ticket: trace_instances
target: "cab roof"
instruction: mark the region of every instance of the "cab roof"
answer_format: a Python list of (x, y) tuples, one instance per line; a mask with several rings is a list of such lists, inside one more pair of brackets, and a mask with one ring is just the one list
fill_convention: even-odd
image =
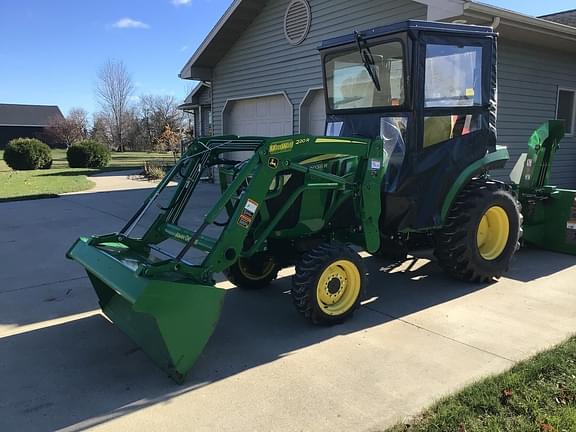
[[(419, 32), (423, 31), (427, 32), (448, 33), (454, 35), (468, 35), (485, 37), (488, 36), (495, 36), (496, 34), (491, 27), (474, 25), (448, 23), (414, 20), (406, 21), (390, 25), (378, 27), (359, 32), (364, 39), (366, 40), (408, 31)], [(321, 44), (319, 48), (321, 50), (349, 44), (357, 42), (355, 33), (324, 40)]]

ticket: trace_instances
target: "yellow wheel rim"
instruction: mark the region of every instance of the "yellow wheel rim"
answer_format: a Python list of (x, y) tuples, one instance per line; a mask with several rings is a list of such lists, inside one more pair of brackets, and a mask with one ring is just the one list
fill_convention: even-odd
[(509, 219), (507, 214), (503, 208), (498, 206), (493, 206), (486, 211), (481, 220), (477, 232), (477, 244), (480, 254), (484, 259), (489, 261), (497, 259), (502, 253), (506, 247), (508, 241), (510, 229)]
[(360, 293), (361, 287), (361, 278), (360, 273), (357, 267), (353, 262), (346, 260), (340, 260), (333, 263), (326, 268), (319, 279), (317, 287), (317, 302), (325, 314), (332, 316), (338, 316), (343, 314), (350, 310), (356, 302)]
[(248, 279), (255, 281), (261, 280), (266, 278), (273, 271), (275, 267), (275, 263), (273, 259), (271, 259), (267, 262), (266, 262), (261, 270), (261, 273), (257, 274), (251, 271), (247, 262), (241, 257), (238, 262), (238, 267), (242, 274)]

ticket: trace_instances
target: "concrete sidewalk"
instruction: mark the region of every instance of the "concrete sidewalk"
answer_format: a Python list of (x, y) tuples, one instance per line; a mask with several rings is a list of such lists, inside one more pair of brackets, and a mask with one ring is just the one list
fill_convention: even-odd
[[(508, 276), (490, 287), (464, 284), (447, 279), (435, 265), (423, 259), (406, 262), (398, 267), (375, 257), (366, 258), (371, 280), (369, 300), (349, 323), (330, 328), (313, 328), (300, 318), (291, 305), (289, 271), (268, 290), (253, 292), (230, 289), (221, 321), (209, 345), (184, 386), (176, 386), (121, 333), (98, 313), (96, 298), (80, 267), (64, 258), (65, 251), (78, 235), (117, 231), (150, 191), (133, 191), (76, 194), (54, 199), (0, 204), (0, 427), (0, 431), (100, 430), (121, 431), (376, 431), (419, 411), (438, 398), (484, 376), (507, 369), (517, 361), (557, 343), (571, 335), (576, 327), (576, 258), (534, 250), (521, 250)], [(201, 185), (201, 194), (212, 195), (214, 186)]]
[(76, 195), (90, 193), (109, 192), (131, 190), (148, 189), (155, 188), (160, 181), (150, 181), (141, 175), (142, 169), (137, 170), (105, 171), (89, 176), (89, 180), (95, 183), (94, 187), (86, 191), (74, 192), (62, 194), (62, 196), (71, 195)]

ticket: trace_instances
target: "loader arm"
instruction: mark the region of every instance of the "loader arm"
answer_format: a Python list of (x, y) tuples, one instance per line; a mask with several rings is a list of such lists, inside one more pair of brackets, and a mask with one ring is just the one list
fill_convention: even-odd
[[(91, 238), (80, 238), (66, 255), (85, 267), (97, 293), (103, 312), (137, 343), (156, 363), (179, 382), (193, 364), (207, 342), (218, 320), (225, 290), (214, 286), (213, 275), (230, 267), (242, 257), (250, 257), (268, 249), (270, 239), (284, 240), (287, 246), (292, 238), (322, 238), (329, 240), (341, 236), (372, 252), (379, 248), (380, 186), (385, 173), (387, 159), (381, 140), (316, 137), (303, 135), (268, 139), (258, 138), (221, 137), (195, 140), (181, 159), (120, 232)], [(205, 169), (217, 165), (227, 167), (231, 177), (223, 181), (220, 197), (195, 229), (182, 227), (184, 210), (194, 203), (194, 192)], [(140, 238), (131, 235), (163, 193), (171, 193), (170, 199)], [(332, 225), (346, 205), (350, 205), (349, 212), (359, 216), (357, 226), (338, 229)], [(205, 233), (224, 214), (229, 218), (217, 237)], [(294, 226), (281, 225), (298, 201), (302, 205)], [(254, 156), (241, 163), (229, 162), (234, 153), (252, 151)], [(200, 263), (192, 263), (187, 256), (193, 248), (206, 254)], [(177, 241), (181, 248), (175, 253), (163, 250), (163, 241)], [(286, 178), (298, 181), (293, 188), (284, 183)], [(178, 185), (169, 191), (169, 184), (179, 178)], [(193, 334), (194, 343), (190, 343), (190, 330)]]

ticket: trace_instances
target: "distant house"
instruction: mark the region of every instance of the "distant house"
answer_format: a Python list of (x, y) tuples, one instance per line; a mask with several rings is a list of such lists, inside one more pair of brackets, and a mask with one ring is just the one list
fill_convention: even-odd
[(317, 48), (323, 39), (411, 19), (490, 25), (499, 33), (499, 99), (498, 122), (499, 143), (509, 146), (512, 155), (509, 170), (520, 154), (525, 151), (530, 133), (545, 120), (557, 117), (566, 120), (567, 134), (554, 165), (552, 181), (561, 186), (576, 188), (576, 30), (573, 11), (537, 18), (473, 1), (459, 0), (276, 0), (235, 0), (182, 69), (179, 77), (203, 82), (195, 91), (209, 93), (202, 103), (192, 99), (190, 109), (200, 116), (197, 106), (202, 105), (202, 121), (210, 121), (214, 134), (260, 135), (280, 135), (298, 133), (324, 134), (325, 118), (320, 59)]
[(46, 128), (49, 124), (51, 119), (56, 118), (64, 118), (58, 106), (34, 105), (10, 104), (0, 104), (0, 149), (4, 148), (11, 139), (21, 137), (28, 137), (40, 139), (50, 145), (57, 144), (52, 142), (46, 132)]
[(550, 21), (556, 22), (565, 25), (576, 27), (576, 9), (571, 10), (542, 16), (540, 18)]
[(195, 137), (212, 135), (212, 127), (211, 94), (211, 89), (208, 84), (200, 82), (187, 97), (184, 102), (180, 107), (178, 108), (191, 115), (191, 125), (193, 129)]

